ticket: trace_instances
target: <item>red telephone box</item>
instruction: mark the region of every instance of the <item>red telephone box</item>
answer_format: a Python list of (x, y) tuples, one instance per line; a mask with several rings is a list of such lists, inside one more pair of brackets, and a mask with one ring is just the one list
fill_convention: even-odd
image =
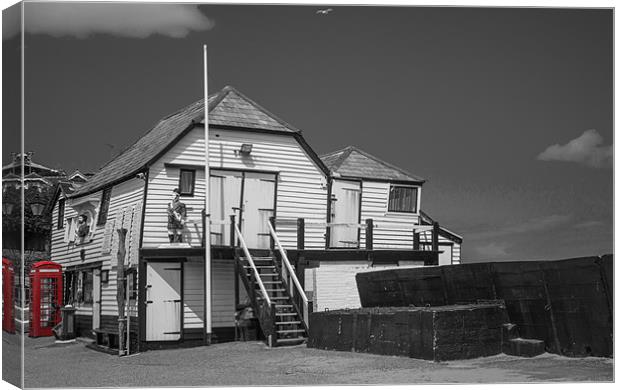
[(30, 317), (30, 324), (29, 337), (52, 336), (52, 328), (60, 322), (61, 316), (63, 282), (61, 265), (50, 261), (41, 261), (33, 264), (30, 274), (31, 288)]
[(13, 296), (14, 282), (14, 273), (12, 263), (7, 259), (2, 257), (2, 277), (3, 299), (2, 306), (3, 304), (2, 317), (2, 330), (12, 333), (15, 333), (14, 308)]

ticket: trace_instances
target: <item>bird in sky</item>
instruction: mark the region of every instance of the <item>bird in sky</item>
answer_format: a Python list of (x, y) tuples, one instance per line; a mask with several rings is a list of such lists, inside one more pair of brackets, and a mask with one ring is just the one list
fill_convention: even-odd
[(326, 9), (321, 9), (316, 11), (316, 14), (319, 14), (326, 15), (332, 11), (331, 7)]

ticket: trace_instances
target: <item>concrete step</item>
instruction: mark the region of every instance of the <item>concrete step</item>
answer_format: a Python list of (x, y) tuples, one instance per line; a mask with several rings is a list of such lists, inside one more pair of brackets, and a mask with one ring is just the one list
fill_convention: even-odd
[(543, 340), (533, 339), (516, 338), (509, 340), (508, 345), (505, 347), (503, 352), (509, 355), (525, 357), (532, 357), (537, 356), (545, 352), (545, 344)]

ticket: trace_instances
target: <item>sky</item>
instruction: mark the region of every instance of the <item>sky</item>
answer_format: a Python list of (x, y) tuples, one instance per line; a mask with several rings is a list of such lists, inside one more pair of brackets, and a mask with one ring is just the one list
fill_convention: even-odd
[[(25, 151), (33, 150), (35, 162), (71, 171), (93, 172), (151, 128), (159, 119), (202, 97), (202, 44), (208, 44), (210, 90), (214, 92), (230, 84), (300, 130), (317, 153), (324, 154), (351, 144), (427, 180), (421, 194), (422, 209), (446, 228), (464, 237), (463, 262), (548, 259), (559, 259), (613, 252), (613, 15), (610, 9), (370, 7), (332, 6), (327, 15), (315, 12), (325, 6), (271, 6), (163, 4), (25, 4)], [(3, 164), (19, 146), (19, 27), (3, 14)]]

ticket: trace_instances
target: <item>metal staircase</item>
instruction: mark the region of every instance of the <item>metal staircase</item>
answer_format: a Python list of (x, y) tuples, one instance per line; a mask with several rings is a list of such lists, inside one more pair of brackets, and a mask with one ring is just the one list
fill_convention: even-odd
[(280, 251), (279, 256), (268, 250), (249, 250), (237, 226), (234, 227), (241, 246), (235, 254), (237, 272), (245, 288), (268, 345), (272, 347), (301, 344), (306, 341), (308, 332), (307, 324), (308, 314), (308, 302), (285, 252), (279, 244), (279, 240), (274, 240)]

